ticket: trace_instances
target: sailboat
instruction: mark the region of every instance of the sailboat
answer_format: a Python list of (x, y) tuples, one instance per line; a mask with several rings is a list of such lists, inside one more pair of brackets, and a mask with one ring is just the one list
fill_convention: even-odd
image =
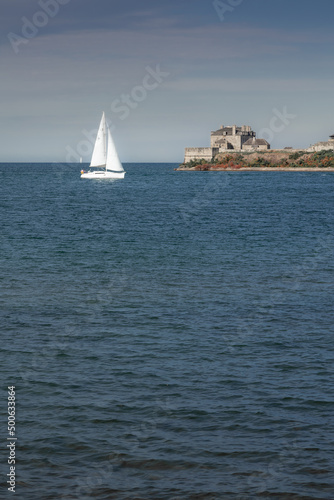
[[(123, 179), (125, 175), (125, 172), (119, 159), (112, 136), (105, 117), (105, 113), (103, 112), (98, 132), (95, 143), (90, 165), (88, 173), (81, 169), (81, 178), (96, 179)], [(92, 168), (98, 168), (98, 170), (92, 170)]]

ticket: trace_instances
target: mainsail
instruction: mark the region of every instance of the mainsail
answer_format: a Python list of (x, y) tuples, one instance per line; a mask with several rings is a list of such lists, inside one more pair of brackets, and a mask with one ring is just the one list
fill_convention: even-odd
[(106, 124), (105, 113), (103, 112), (94, 148), (91, 161), (90, 167), (104, 167), (106, 164)]

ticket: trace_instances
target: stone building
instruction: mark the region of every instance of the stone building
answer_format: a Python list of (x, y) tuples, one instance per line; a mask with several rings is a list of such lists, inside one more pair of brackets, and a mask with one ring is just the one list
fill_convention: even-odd
[(218, 130), (211, 132), (211, 147), (193, 148), (186, 148), (184, 162), (186, 163), (190, 161), (203, 159), (209, 162), (218, 154), (230, 151), (251, 151), (266, 150), (270, 149), (269, 143), (263, 139), (256, 139), (256, 133), (252, 130), (250, 126), (244, 125), (240, 127), (235, 125), (231, 126), (226, 126), (222, 125)]
[(309, 152), (317, 152), (325, 150), (334, 150), (334, 135), (331, 135), (329, 139), (329, 141), (321, 142), (319, 142), (313, 145), (309, 148), (306, 150)]
[(211, 132), (211, 147), (217, 147), (222, 148), (226, 150), (233, 149), (237, 150), (241, 150), (244, 143), (248, 141), (251, 138), (255, 138), (256, 136), (255, 132), (252, 131), (250, 126), (246, 126), (238, 127), (235, 125), (225, 127), (223, 124), (220, 129), (216, 131)]
[(257, 139), (254, 137), (250, 139), (243, 144), (242, 149), (242, 150), (251, 151), (267, 150), (271, 148), (268, 142), (264, 139)]

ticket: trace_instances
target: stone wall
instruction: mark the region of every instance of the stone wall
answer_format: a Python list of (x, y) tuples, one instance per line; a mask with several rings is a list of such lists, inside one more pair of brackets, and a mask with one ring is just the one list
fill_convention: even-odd
[(329, 141), (325, 142), (319, 142), (313, 145), (309, 148), (306, 150), (309, 152), (317, 152), (325, 150), (334, 150), (334, 141)]
[(254, 152), (259, 151), (266, 151), (270, 149), (270, 146), (268, 145), (258, 145), (254, 144), (256, 145), (244, 145), (242, 149), (244, 151), (250, 151)]
[(218, 153), (218, 148), (204, 147), (200, 148), (186, 148), (185, 151), (185, 157), (184, 162), (186, 163), (193, 160), (197, 160), (204, 159), (208, 161), (211, 161), (212, 157)]
[(229, 144), (230, 143), (233, 147), (233, 149), (238, 150), (240, 150), (242, 145), (242, 136), (240, 135), (230, 135), (232, 136), (227, 136), (226, 138)]

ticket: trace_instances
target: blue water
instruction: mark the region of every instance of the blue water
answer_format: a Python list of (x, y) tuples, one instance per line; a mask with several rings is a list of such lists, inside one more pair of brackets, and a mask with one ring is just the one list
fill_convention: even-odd
[(19, 500), (51, 499), (212, 500), (284, 499), (293, 500), (333, 499), (334, 378), (333, 369), (334, 173), (275, 172), (174, 172), (175, 164), (128, 164), (124, 181), (96, 181), (79, 179), (81, 166), (2, 164), (0, 168), (1, 244), (1, 409), (2, 413), (1, 496), (7, 499), (7, 472), (7, 386), (15, 384), (17, 401), (16, 496)]

